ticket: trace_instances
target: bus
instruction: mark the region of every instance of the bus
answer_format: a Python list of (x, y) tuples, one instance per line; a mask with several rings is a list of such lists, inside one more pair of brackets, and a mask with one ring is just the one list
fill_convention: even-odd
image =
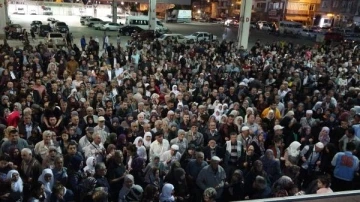
[[(126, 18), (125, 25), (137, 26), (145, 30), (148, 30), (149, 28), (149, 18), (150, 17), (142, 15), (144, 16), (127, 16)], [(157, 30), (161, 30), (164, 31), (168, 29), (162, 24), (162, 22), (158, 19), (156, 19), (156, 25), (155, 29)]]
[(303, 28), (303, 27), (302, 23), (290, 21), (280, 21), (279, 24), (279, 30), (280, 34), (292, 34), (296, 35), (300, 34)]

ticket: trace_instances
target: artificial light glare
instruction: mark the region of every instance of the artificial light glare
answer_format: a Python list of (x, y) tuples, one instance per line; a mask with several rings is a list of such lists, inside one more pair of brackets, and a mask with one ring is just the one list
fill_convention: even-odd
[(197, 12), (199, 15), (201, 12), (200, 8)]

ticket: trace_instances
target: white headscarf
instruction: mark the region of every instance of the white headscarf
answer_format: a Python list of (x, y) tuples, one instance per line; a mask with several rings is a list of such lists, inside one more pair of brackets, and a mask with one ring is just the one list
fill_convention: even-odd
[(171, 184), (167, 183), (163, 186), (162, 191), (160, 195), (160, 202), (176, 201), (175, 200), (175, 199), (173, 195), (172, 196), (173, 189), (174, 191), (174, 186)]
[(173, 84), (172, 89), (171, 93), (172, 91), (175, 95), (176, 96), (177, 96), (179, 92), (177, 86), (178, 85), (174, 85)]
[[(7, 180), (11, 181), (11, 187), (12, 191), (17, 192), (23, 192), (23, 182), (20, 176), (18, 171), (16, 170), (10, 170), (7, 174)], [(15, 182), (12, 181), (12, 178), (13, 174), (18, 174), (18, 180)]]
[(300, 153), (299, 147), (302, 145), (297, 141), (292, 142), (289, 146), (288, 149), (287, 148), (288, 154), (289, 156), (298, 157), (298, 156)]
[(134, 143), (136, 147), (142, 147), (138, 145), (138, 143), (139, 141), (143, 141), (144, 142), (142, 137), (136, 137), (136, 138), (133, 143), (133, 145)]
[(83, 170), (85, 171), (83, 172), (88, 172), (92, 174), (96, 173), (95, 172), (95, 170), (94, 163), (95, 165), (94, 161), (96, 161), (95, 157), (88, 157), (86, 161), (86, 166)]
[(213, 114), (212, 116), (214, 116), (216, 120), (216, 121), (220, 121), (220, 120), (222, 116), (221, 111), (218, 109), (216, 109)]
[[(39, 176), (38, 181), (43, 183), (45, 188), (45, 192), (49, 194), (53, 193), (52, 192), (52, 190), (54, 183), (54, 178), (53, 173), (51, 169), (45, 169), (41, 172), (43, 173)], [(51, 179), (48, 183), (45, 179), (45, 175), (46, 175), (49, 174), (51, 175)]]
[(147, 142), (146, 137), (151, 137), (150, 140), (152, 137), (152, 136), (151, 132), (145, 132), (143, 140), (143, 145), (144, 143), (145, 147), (148, 147), (146, 148), (150, 147), (151, 143), (151, 139), (149, 142), (148, 140)]

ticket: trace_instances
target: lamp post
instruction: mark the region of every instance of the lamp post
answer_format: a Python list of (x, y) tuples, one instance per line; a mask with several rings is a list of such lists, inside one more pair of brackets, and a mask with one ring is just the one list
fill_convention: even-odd
[(116, 0), (112, 0), (112, 21), (113, 23), (117, 23), (117, 1)]
[(251, 17), (252, 1), (253, 0), (242, 0), (241, 4), (240, 17), (239, 23), (238, 38), (238, 46), (239, 50), (240, 48), (247, 49), (248, 45), (249, 34)]
[(94, 17), (97, 17), (97, 10), (98, 4), (101, 2), (97, 1), (94, 1), (93, 5), (94, 11)]
[(156, 4), (157, 0), (149, 0), (149, 8), (148, 12), (149, 22), (149, 30), (155, 31), (154, 32), (155, 35), (156, 23)]

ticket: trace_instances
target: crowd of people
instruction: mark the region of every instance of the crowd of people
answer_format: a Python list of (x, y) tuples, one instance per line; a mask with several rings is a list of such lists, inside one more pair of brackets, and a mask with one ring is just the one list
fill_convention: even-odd
[(110, 44), (101, 47), (99, 40), (83, 37), (78, 45), (50, 49), (42, 43), (25, 50), (5, 44), (0, 46), (0, 146), (0, 200), (5, 202), (22, 201), (68, 202), (72, 201), (101, 202), (109, 201), (124, 202), (218, 202), (311, 194), (328, 194), (334, 191), (352, 190), (359, 186), (360, 126), (359, 50), (352, 44), (318, 44), (311, 46), (280, 42), (265, 44), (259, 40), (248, 50), (236, 48), (236, 43), (231, 41), (197, 42), (193, 44), (180, 44), (175, 41), (129, 41), (126, 47)]

